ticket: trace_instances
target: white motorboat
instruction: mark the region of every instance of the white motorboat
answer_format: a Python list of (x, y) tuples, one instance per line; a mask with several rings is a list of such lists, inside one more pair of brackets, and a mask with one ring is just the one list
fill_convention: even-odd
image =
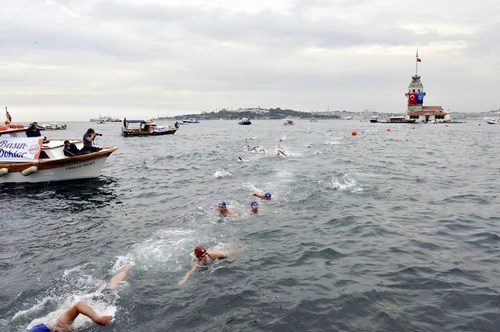
[(250, 118), (242, 118), (240, 122), (238, 123), (241, 125), (251, 125), (251, 121)]
[(60, 125), (59, 124), (55, 122), (51, 122), (51, 123), (43, 125), (41, 126), (46, 130), (65, 130), (67, 128), (66, 124)]

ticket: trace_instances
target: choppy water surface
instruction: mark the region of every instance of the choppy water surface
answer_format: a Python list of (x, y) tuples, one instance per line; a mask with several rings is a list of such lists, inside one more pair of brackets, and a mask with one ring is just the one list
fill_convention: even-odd
[[(83, 319), (77, 321), (77, 329), (84, 331), (324, 331), (498, 331), (500, 324), (500, 252), (499, 149), (500, 127), (476, 121), (460, 124), (440, 125), (391, 125), (352, 121), (300, 121), (288, 127), (278, 120), (256, 121), (250, 126), (239, 126), (236, 121), (210, 121), (182, 126), (174, 136), (127, 138), (120, 137), (120, 123), (91, 124), (104, 135), (97, 140), (100, 146), (116, 145), (120, 148), (106, 162), (100, 178), (88, 181), (31, 185), (1, 185), (0, 201), (2, 213), (0, 224), (0, 330), (19, 331), (40, 322), (52, 322), (59, 313), (80, 298), (87, 301), (101, 313), (115, 314), (115, 321), (107, 327), (98, 327)], [(182, 289), (177, 284), (189, 267), (192, 250), (197, 245), (231, 252), (231, 258), (193, 274)], [(107, 280), (125, 264), (136, 264), (113, 301), (104, 301), (101, 294)], [(251, 216), (248, 195), (254, 191), (271, 191), (277, 202), (261, 204), (263, 212)], [(50, 137), (81, 137), (91, 123), (68, 123), (68, 131), (44, 133)], [(219, 200), (226, 200), (239, 215), (222, 219), (212, 210)], [(275, 155), (280, 143), (290, 156), (282, 157)], [(247, 152), (246, 145), (257, 146), (266, 153)]]

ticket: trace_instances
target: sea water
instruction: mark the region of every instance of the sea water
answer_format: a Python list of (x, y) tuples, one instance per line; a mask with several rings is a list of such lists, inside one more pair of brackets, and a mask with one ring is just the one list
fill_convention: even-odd
[[(282, 120), (252, 120), (251, 126), (239, 126), (236, 120), (209, 121), (181, 126), (175, 135), (143, 137), (121, 137), (119, 123), (69, 122), (67, 131), (43, 131), (48, 138), (80, 138), (90, 126), (104, 136), (96, 138), (99, 146), (117, 145), (119, 149), (109, 157), (99, 178), (91, 180), (29, 185), (16, 184), (0, 185), (0, 285), (0, 331), (21, 331), (40, 322), (53, 322), (58, 315), (78, 300), (85, 300), (101, 314), (114, 314), (114, 321), (106, 328), (97, 327), (83, 317), (76, 321), (77, 330), (145, 331), (497, 331), (500, 327), (500, 179), (499, 128), (479, 120), (447, 125), (375, 124), (353, 120), (297, 121), (295, 126), (284, 126)], [(190, 267), (194, 247), (198, 245), (231, 253), (228, 259), (193, 273), (182, 288), (177, 284)], [(107, 281), (124, 265), (134, 265), (128, 277), (110, 302), (102, 296)], [(275, 202), (259, 202), (261, 210), (257, 215), (249, 213), (252, 192), (271, 192)], [(213, 209), (222, 199), (238, 213), (233, 217), (221, 217)], [(285, 151), (286, 156), (276, 155), (279, 148)]]

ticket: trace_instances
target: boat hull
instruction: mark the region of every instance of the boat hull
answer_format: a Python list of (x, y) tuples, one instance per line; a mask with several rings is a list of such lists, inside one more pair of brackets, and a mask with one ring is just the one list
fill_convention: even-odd
[(94, 153), (59, 159), (40, 160), (36, 162), (12, 163), (0, 163), (0, 169), (5, 171), (0, 173), (5, 173), (0, 178), (0, 183), (31, 183), (61, 181), (92, 178), (98, 177), (103, 166), (110, 154), (118, 148), (116, 146), (111, 148), (106, 148)]
[(155, 132), (148, 132), (137, 130), (138, 131), (132, 130), (122, 130), (122, 135), (126, 137), (133, 136), (150, 136), (167, 135), (171, 135), (175, 134), (176, 130), (171, 130)]

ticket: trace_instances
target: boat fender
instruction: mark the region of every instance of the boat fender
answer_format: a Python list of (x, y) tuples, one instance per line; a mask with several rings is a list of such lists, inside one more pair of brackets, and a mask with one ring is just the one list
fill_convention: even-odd
[(0, 177), (4, 176), (5, 175), (9, 172), (8, 169), (9, 168), (1, 168), (0, 171)]
[(38, 168), (35, 166), (31, 166), (25, 169), (26, 170), (21, 171), (21, 174), (24, 176), (28, 176), (38, 171)]

